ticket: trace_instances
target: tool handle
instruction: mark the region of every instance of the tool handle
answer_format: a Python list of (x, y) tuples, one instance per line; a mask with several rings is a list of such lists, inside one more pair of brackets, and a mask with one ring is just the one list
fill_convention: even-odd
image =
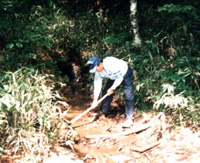
[[(79, 119), (84, 115), (90, 111), (91, 110), (95, 108), (95, 107), (92, 106), (90, 107), (82, 113), (73, 119), (71, 120), (71, 124), (75, 122)], [(102, 98), (97, 101), (97, 105), (102, 101), (109, 95), (107, 94), (105, 94)]]

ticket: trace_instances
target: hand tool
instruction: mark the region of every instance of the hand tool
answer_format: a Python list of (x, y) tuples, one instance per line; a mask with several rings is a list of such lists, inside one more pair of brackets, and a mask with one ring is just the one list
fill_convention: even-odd
[[(79, 119), (84, 115), (90, 111), (91, 110), (95, 108), (95, 107), (92, 106), (90, 107), (82, 113), (76, 117), (72, 119), (70, 123), (71, 123), (71, 124), (75, 122)], [(97, 105), (96, 106), (108, 96), (108, 94), (105, 94), (104, 96), (97, 101)]]

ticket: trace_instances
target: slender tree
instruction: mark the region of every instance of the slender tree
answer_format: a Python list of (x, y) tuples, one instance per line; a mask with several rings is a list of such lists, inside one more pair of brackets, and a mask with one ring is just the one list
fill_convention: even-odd
[(139, 30), (137, 29), (139, 29), (136, 15), (137, 11), (137, 0), (130, 0), (130, 18), (132, 26), (134, 36), (133, 36), (135, 43), (141, 44), (139, 43), (141, 43), (141, 39), (139, 34)]

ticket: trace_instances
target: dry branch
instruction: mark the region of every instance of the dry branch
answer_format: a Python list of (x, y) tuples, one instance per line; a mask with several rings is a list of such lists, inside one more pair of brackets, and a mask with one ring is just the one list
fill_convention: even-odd
[(109, 138), (113, 138), (121, 136), (125, 136), (131, 134), (143, 131), (151, 127), (151, 125), (147, 124), (145, 126), (144, 124), (141, 128), (137, 129), (139, 128), (135, 129), (129, 130), (123, 132), (110, 134), (106, 134), (92, 135), (86, 135), (85, 137), (89, 139), (90, 138), (102, 138), (100, 137)]
[(161, 139), (160, 141), (153, 143), (144, 148), (131, 148), (132, 151), (133, 149), (133, 151), (142, 153), (147, 151), (148, 150), (149, 150), (157, 146), (161, 143)]

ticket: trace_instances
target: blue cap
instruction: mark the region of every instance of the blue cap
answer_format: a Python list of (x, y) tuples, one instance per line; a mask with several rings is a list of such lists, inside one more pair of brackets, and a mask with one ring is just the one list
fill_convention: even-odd
[(90, 66), (90, 73), (95, 73), (97, 66), (100, 62), (101, 59), (99, 57), (95, 56), (94, 56), (90, 58), (89, 59), (86, 64)]

